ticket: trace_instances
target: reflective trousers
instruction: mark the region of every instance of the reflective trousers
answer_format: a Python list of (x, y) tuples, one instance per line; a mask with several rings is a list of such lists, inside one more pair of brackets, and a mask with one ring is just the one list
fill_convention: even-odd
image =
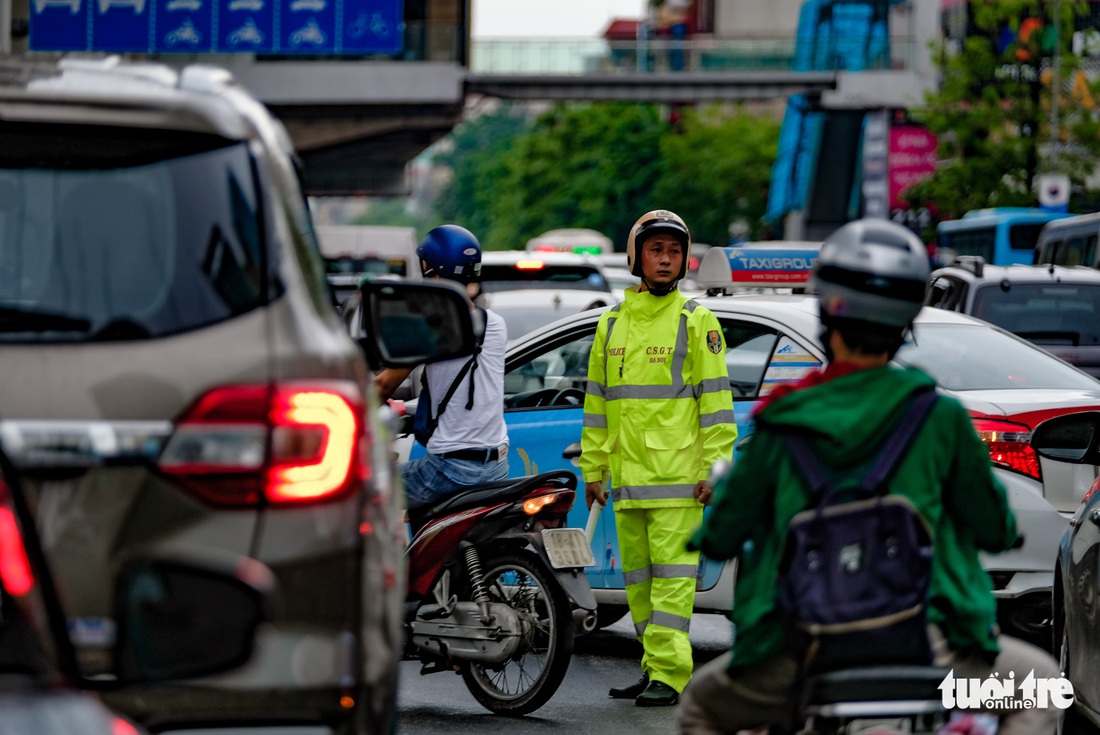
[(690, 680), (693, 668), (692, 652), (688, 634), (694, 601), (699, 554), (685, 549), (692, 532), (702, 523), (703, 507), (697, 507), (615, 510), (615, 515), (627, 600), (637, 636), (644, 649), (641, 667), (651, 680), (660, 681), (681, 692)]

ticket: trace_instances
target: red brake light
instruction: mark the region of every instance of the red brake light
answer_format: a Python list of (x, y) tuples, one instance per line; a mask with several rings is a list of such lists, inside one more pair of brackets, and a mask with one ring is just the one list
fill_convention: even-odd
[(353, 384), (332, 382), (304, 385), (296, 384), (227, 386), (215, 389), (202, 396), (178, 422), (158, 461), (159, 467), (203, 499), (216, 505), (253, 506), (264, 500), (274, 504), (313, 502), (338, 497), (370, 475), (366, 463), (360, 459), (360, 445), (364, 439), (363, 406)]
[(979, 437), (988, 448), (991, 461), (995, 464), (1037, 479), (1041, 479), (1039, 459), (1030, 444), (1031, 434), (1028, 426), (1005, 421), (989, 419), (974, 419), (973, 422)]
[(519, 270), (539, 270), (545, 268), (545, 262), (540, 260), (518, 260), (515, 267)]
[(7, 498), (7, 487), (0, 480), (0, 580), (9, 594), (19, 597), (27, 594), (34, 588), (34, 578), (24, 548), (21, 534), (13, 511), (5, 502)]

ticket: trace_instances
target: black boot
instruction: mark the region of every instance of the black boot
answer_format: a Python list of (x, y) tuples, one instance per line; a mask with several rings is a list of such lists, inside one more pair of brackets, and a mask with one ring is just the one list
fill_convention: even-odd
[(669, 706), (677, 704), (679, 700), (679, 695), (671, 686), (659, 681), (653, 681), (635, 698), (635, 705), (645, 707)]
[(622, 699), (633, 699), (639, 696), (646, 688), (649, 684), (649, 676), (643, 673), (642, 677), (633, 683), (624, 687), (609, 689), (609, 695), (611, 698)]

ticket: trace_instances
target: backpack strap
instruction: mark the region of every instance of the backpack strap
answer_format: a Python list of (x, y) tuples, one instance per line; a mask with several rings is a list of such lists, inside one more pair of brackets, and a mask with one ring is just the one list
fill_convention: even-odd
[(929, 387), (920, 391), (912, 400), (900, 421), (888, 437), (871, 468), (864, 477), (861, 483), (861, 490), (867, 495), (880, 494), (889, 476), (913, 440), (937, 401), (938, 395), (934, 387)]
[(783, 436), (794, 459), (796, 465), (810, 485), (811, 491), (810, 499), (812, 504), (815, 505), (832, 490), (832, 483), (827, 472), (811, 448), (804, 434), (784, 433)]
[[(437, 423), (449, 401), (468, 372), (470, 372), (468, 399), (466, 405), (466, 410), (472, 409), (474, 401), (474, 380), (473, 373), (478, 367), (478, 358), (482, 348), (485, 332), (483, 331), (474, 348), (471, 358), (465, 363), (439, 404), (435, 419)], [(484, 308), (476, 307), (480, 314), (487, 331), (487, 314)]]
[[(881, 493), (887, 478), (892, 472), (928, 416), (938, 397), (935, 388), (930, 386), (917, 392), (901, 418), (887, 438), (869, 470), (864, 476), (860, 486), (860, 493), (867, 497)], [(783, 437), (798, 467), (811, 487), (811, 503), (816, 504), (831, 492), (833, 487), (829, 474), (810, 447), (805, 434), (785, 433)]]

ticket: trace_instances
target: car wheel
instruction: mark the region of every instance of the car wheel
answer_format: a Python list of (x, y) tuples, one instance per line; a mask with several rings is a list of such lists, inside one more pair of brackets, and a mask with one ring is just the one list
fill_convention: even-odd
[[(1100, 730), (1084, 717), (1077, 709), (1075, 703), (1065, 710), (1058, 731), (1059, 735), (1100, 735)], [(1058, 645), (1058, 657), (1061, 670), (1067, 679), (1072, 679), (1071, 671), (1070, 649), (1067, 628), (1063, 614), (1058, 624), (1061, 633)]]

